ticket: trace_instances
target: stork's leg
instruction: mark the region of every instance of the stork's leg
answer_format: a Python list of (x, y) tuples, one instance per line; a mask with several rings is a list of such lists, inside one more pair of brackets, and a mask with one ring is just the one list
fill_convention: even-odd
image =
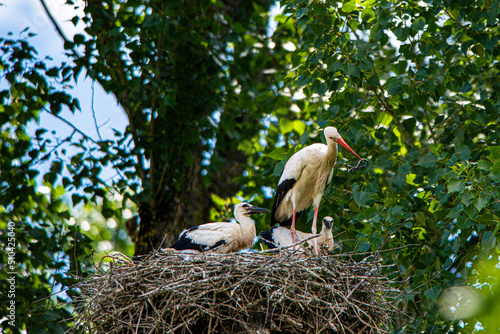
[(295, 225), (296, 215), (296, 209), (294, 205), (293, 210), (293, 212), (291, 228), (290, 229), (292, 240), (292, 244), (295, 243), (296, 235)]
[[(317, 234), (317, 222), (318, 206), (315, 205), (313, 222), (312, 227), (312, 234), (315, 235)], [(314, 238), (314, 250), (316, 255), (320, 254), (319, 253), (318, 251), (317, 238)]]

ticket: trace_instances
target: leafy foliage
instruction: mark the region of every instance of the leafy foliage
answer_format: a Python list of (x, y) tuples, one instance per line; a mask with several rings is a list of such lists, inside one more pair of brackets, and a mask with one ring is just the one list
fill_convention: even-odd
[(287, 1), (284, 13), (295, 18), (300, 41), (293, 55), (292, 69), (287, 76), (292, 84), (303, 88), (304, 97), (297, 103), (305, 122), (311, 119), (319, 126), (336, 125), (361, 156), (369, 157), (372, 163), (367, 172), (350, 174), (338, 169), (322, 207), (322, 215), (329, 214), (336, 219), (339, 232), (344, 232), (346, 249), (362, 251), (396, 249), (385, 254), (387, 263), (395, 263), (402, 281), (408, 282), (408, 296), (404, 304), (416, 320), (406, 325), (406, 332), (446, 332), (459, 323), (443, 322), (436, 310), (436, 301), (441, 291), (456, 284), (464, 284), (470, 270), (466, 264), (475, 259), (481, 249), (490, 250), (498, 246), (499, 177), (498, 162), (499, 80), (499, 2), (412, 1), (368, 2), (319, 2)]
[(35, 180), (38, 174), (37, 162), (48, 158), (47, 147), (50, 143), (42, 139), (43, 130), (38, 130), (34, 139), (26, 134), (27, 122), (37, 119), (42, 109), (49, 105), (51, 110), (46, 112), (57, 113), (63, 105), (74, 110), (79, 104), (65, 93), (54, 88), (52, 81), (61, 80), (64, 69), (47, 68), (44, 62), (36, 59), (36, 51), (24, 40), (17, 41), (0, 39), (0, 47), (3, 53), (0, 59), (2, 78), (10, 84), (10, 88), (0, 92), (1, 103), (0, 112), (0, 242), (3, 246), (0, 253), (2, 266), (0, 273), (1, 289), (6, 292), (1, 295), (0, 311), (4, 315), (10, 314), (9, 322), (2, 318), (3, 326), (7, 332), (19, 333), (24, 329), (40, 329), (48, 333), (59, 333), (68, 328), (63, 320), (69, 317), (69, 309), (63, 306), (77, 293), (72, 287), (76, 276), (88, 273), (89, 257), (89, 240), (74, 226), (70, 226), (65, 223), (69, 217), (69, 209), (61, 199), (65, 188), (54, 184), (61, 170), (60, 160), (53, 160), (51, 169), (43, 177), (47, 182), (43, 187), (46, 191), (40, 192)]

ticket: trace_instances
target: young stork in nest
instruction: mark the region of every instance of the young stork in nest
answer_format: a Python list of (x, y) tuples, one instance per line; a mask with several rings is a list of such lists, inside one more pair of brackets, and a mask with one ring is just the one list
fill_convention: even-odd
[(192, 227), (180, 233), (179, 240), (170, 247), (171, 248), (179, 251), (202, 252), (211, 252), (223, 254), (227, 254), (251, 247), (256, 236), (256, 230), (254, 221), (248, 216), (252, 214), (260, 214), (270, 212), (267, 209), (256, 207), (244, 202), (237, 204), (234, 208), (234, 214), (235, 218), (238, 223), (230, 222), (220, 222), (208, 223)]
[[(274, 226), (271, 230), (259, 233), (259, 235), (263, 243), (270, 249), (281, 247), (285, 247), (293, 245), (292, 238), (292, 234), (290, 229), (280, 226)], [(320, 251), (333, 250), (335, 244), (334, 243), (332, 231), (333, 218), (328, 216), (322, 220), (322, 229), (320, 234), (317, 238), (307, 241), (307, 243), (310, 247), (314, 247), (314, 240), (317, 240), (317, 246)], [(296, 231), (297, 241), (306, 239), (314, 235), (313, 234)]]
[[(327, 145), (320, 143), (310, 145), (296, 152), (287, 162), (280, 177), (274, 199), (271, 216), (271, 225), (278, 223), (282, 226), (290, 226), (292, 242), (294, 244), (296, 235), (295, 222), (301, 212), (314, 204), (314, 216), (312, 226), (312, 234), (316, 234), (317, 217), (319, 205), (325, 190), (332, 178), (334, 167), (336, 163), (338, 152), (337, 143), (345, 148), (361, 160), (367, 162), (367, 160), (361, 158), (342, 138), (335, 127), (325, 127), (324, 134), (326, 139)], [(315, 250), (317, 254), (317, 246)]]

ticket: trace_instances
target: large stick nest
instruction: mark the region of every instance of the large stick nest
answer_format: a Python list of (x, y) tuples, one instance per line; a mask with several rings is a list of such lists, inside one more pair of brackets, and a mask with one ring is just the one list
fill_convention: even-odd
[(350, 255), (330, 255), (319, 257), (305, 254), (298, 256), (284, 250), (275, 256), (264, 252), (221, 255), (184, 255), (177, 253), (156, 253), (139, 262), (116, 261), (107, 269), (80, 283), (81, 297), (77, 302), (75, 330), (93, 333), (322, 333), (385, 333), (389, 331), (391, 318), (393, 318), (400, 293), (388, 279), (381, 274), (383, 267), (372, 255), (357, 263)]

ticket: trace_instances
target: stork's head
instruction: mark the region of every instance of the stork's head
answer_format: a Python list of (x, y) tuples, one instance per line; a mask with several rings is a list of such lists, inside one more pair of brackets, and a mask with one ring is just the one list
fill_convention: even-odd
[(324, 216), (323, 223), (323, 229), (332, 229), (333, 221), (334, 221), (332, 217), (328, 216), (326, 216), (325, 218)]
[(260, 214), (269, 212), (269, 210), (267, 209), (261, 208), (254, 206), (251, 205), (245, 202), (238, 203), (240, 204), (235, 205), (234, 212), (235, 217), (237, 218), (240, 216), (248, 216), (252, 214)]
[(325, 137), (327, 140), (330, 139), (334, 141), (337, 141), (341, 137), (335, 127), (329, 127), (331, 126), (324, 128), (324, 133)]
[(326, 127), (324, 130), (324, 134), (327, 141), (329, 143), (331, 142), (340, 144), (343, 147), (352, 153), (361, 160), (363, 159), (351, 148), (349, 146), (343, 139), (340, 135), (335, 127)]

